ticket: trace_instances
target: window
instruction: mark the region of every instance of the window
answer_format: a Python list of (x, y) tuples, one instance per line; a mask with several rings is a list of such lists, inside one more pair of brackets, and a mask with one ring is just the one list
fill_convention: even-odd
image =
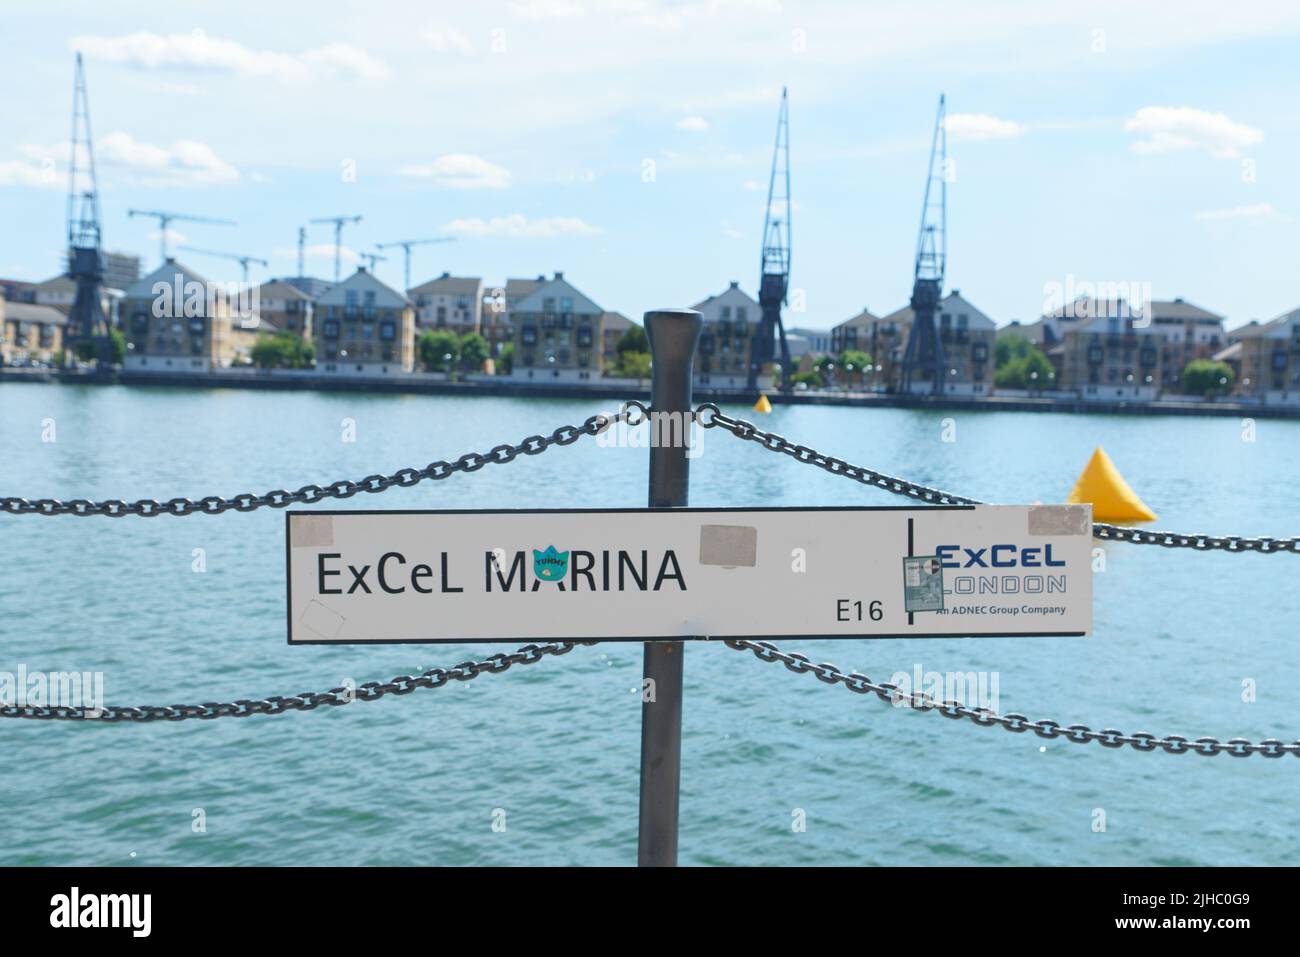
[(588, 348), (592, 345), (593, 337), (591, 326), (584, 325), (577, 330), (576, 335), (576, 345), (582, 348)]
[(534, 346), (537, 342), (537, 331), (535, 326), (531, 325), (525, 325), (521, 327), (521, 344), (528, 346)]
[(345, 290), (345, 306), (355, 307), (358, 303), (357, 294), (355, 290)]
[(396, 335), (396, 323), (389, 321), (380, 324), (380, 331), (381, 339), (388, 341), (394, 340)]
[(560, 311), (563, 313), (572, 313), (573, 309), (573, 301), (572, 297), (565, 296), (560, 298)]
[(547, 313), (551, 313), (555, 311), (555, 303), (556, 301), (554, 297), (544, 297), (543, 302), (543, 312)]
[(323, 336), (328, 339), (336, 339), (339, 335), (339, 324), (337, 320), (326, 320), (323, 324)]

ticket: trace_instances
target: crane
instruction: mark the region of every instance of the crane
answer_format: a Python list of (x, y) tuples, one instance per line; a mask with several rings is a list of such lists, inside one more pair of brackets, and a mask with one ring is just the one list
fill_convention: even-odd
[[(340, 278), (340, 261), (341, 237), (343, 226), (348, 223), (356, 223), (361, 221), (362, 215), (349, 216), (327, 217), (310, 220), (309, 223), (332, 223), (334, 227), (334, 283), (338, 282)], [(300, 240), (302, 235), (300, 232)]]
[(783, 86), (770, 177), (761, 253), (761, 268), (759, 288), (759, 302), (761, 313), (758, 330), (752, 344), (748, 377), (748, 388), (756, 391), (763, 366), (775, 360), (776, 343), (779, 337), (781, 364), (781, 388), (786, 392), (792, 387), (789, 378), (791, 363), (790, 354), (780, 309), (787, 301), (791, 259), (791, 215), (788, 110), (787, 90)]
[(440, 238), (434, 238), (398, 241), (377, 244), (378, 249), (401, 247), (404, 252), (404, 291), (409, 291), (411, 284), (410, 268), (411, 264), (411, 247), (419, 245), (454, 242), (456, 237), (444, 237)]
[(159, 224), (160, 246), (161, 261), (165, 263), (168, 257), (167, 248), (167, 233), (169, 224), (174, 221), (181, 221), (228, 225), (236, 225), (235, 220), (198, 216), (169, 211), (129, 209), (128, 214), (130, 218), (140, 216), (156, 218)]
[(297, 254), (297, 275), (300, 279), (305, 275), (304, 270), (304, 265), (306, 234), (306, 227), (301, 225), (298, 229)]
[(75, 57), (75, 68), (69, 168), (69, 189), (67, 202), (68, 276), (75, 284), (75, 296), (67, 327), (71, 341), (64, 344), (64, 367), (74, 363), (78, 345), (89, 343), (93, 346), (97, 365), (102, 372), (112, 360), (112, 342), (100, 290), (104, 274), (99, 207), (87, 89), (81, 52)]
[(370, 272), (373, 274), (375, 270), (377, 261), (387, 261), (387, 257), (377, 253), (359, 253), (360, 257), (368, 260)]
[(189, 246), (184, 246), (180, 248), (199, 254), (222, 258), (239, 262), (242, 269), (242, 281), (246, 287), (249, 281), (249, 263), (255, 263), (265, 268), (269, 266), (268, 261), (254, 256), (208, 250)]
[(930, 380), (930, 392), (940, 395), (944, 388), (946, 362), (942, 340), (936, 327), (935, 316), (942, 294), (946, 265), (946, 159), (945, 98), (941, 93), (933, 136), (914, 267), (914, 283), (910, 303), (913, 319), (901, 368), (900, 391), (911, 392), (914, 378)]

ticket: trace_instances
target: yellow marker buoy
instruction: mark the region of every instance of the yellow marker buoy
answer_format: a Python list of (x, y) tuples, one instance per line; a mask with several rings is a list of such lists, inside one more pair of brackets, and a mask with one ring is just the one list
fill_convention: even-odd
[(1098, 446), (1077, 481), (1067, 500), (1070, 504), (1093, 504), (1093, 520), (1106, 522), (1151, 521), (1157, 517), (1127, 483), (1105, 451)]
[(766, 394), (761, 393), (758, 400), (753, 407), (753, 411), (758, 413), (769, 414), (772, 410), (772, 406)]

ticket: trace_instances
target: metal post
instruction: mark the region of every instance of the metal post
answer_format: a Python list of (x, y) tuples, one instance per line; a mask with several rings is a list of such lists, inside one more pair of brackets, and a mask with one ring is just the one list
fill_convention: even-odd
[[(644, 642), (644, 687), (653, 688), (653, 700), (643, 700), (638, 859), (639, 866), (675, 866), (677, 862), (684, 642), (680, 641)], [(693, 359), (702, 327), (701, 313), (691, 310), (673, 309), (645, 312), (644, 323), (652, 354), (651, 415), (652, 438), (649, 462), (649, 507), (685, 507), (688, 503), (689, 470), (688, 445), (691, 435), (692, 383)]]

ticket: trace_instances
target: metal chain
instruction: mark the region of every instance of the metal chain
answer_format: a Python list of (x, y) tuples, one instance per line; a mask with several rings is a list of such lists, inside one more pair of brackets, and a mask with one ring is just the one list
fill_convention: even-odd
[[(758, 443), (767, 450), (787, 455), (798, 461), (859, 482), (936, 505), (975, 505), (983, 502), (891, 476), (826, 455), (806, 446), (792, 443), (779, 434), (762, 430), (750, 422), (725, 416), (715, 403), (703, 403), (694, 410), (695, 420), (704, 428), (721, 428), (742, 439)], [(1217, 536), (1140, 529), (1095, 522), (1092, 527), (1094, 537), (1105, 540), (1157, 545), (1170, 548), (1189, 548), (1201, 551), (1258, 552), (1268, 554), (1283, 552), (1300, 554), (1300, 536), (1287, 538), (1227, 536)]]
[(952, 720), (968, 719), (980, 726), (999, 726), (1012, 733), (1032, 731), (1041, 738), (1051, 739), (1062, 737), (1071, 742), (1085, 744), (1095, 740), (1106, 748), (1118, 748), (1127, 745), (1140, 752), (1160, 750), (1173, 754), (1193, 752), (1206, 756), (1226, 753), (1236, 757), (1247, 757), (1256, 753), (1274, 759), (1289, 753), (1300, 758), (1300, 740), (1288, 743), (1272, 738), (1253, 743), (1246, 739), (1234, 738), (1225, 742), (1213, 737), (1202, 737), (1193, 741), (1178, 735), (1169, 735), (1162, 738), (1143, 732), (1128, 734), (1112, 728), (1094, 730), (1083, 724), (1064, 726), (1049, 719), (1034, 721), (1019, 713), (998, 714), (987, 708), (973, 708), (952, 700), (939, 701), (924, 691), (903, 692), (892, 683), (877, 683), (861, 673), (846, 673), (831, 663), (814, 664), (806, 655), (782, 651), (769, 642), (733, 638), (724, 642), (732, 650), (751, 652), (762, 661), (780, 663), (793, 673), (810, 673), (826, 684), (840, 684), (858, 694), (874, 694), (882, 701), (924, 711), (935, 711)]
[(528, 644), (509, 654), (499, 653), (478, 661), (470, 660), (448, 668), (433, 668), (417, 676), (402, 675), (385, 682), (368, 682), (354, 688), (336, 687), (324, 692), (306, 692), (291, 696), (273, 696), (263, 699), (160, 706), (107, 706), (97, 710), (64, 706), (42, 706), (24, 705), (0, 706), (0, 718), (146, 723), (156, 721), (180, 721), (193, 718), (208, 720), (225, 717), (243, 718), (256, 714), (276, 715), (291, 711), (311, 711), (323, 705), (342, 706), (355, 701), (375, 701), (389, 694), (406, 695), (420, 688), (440, 688), (453, 681), (466, 682), (483, 674), (504, 672), (514, 665), (532, 665), (547, 657), (567, 654), (580, 644), (593, 645), (595, 641), (564, 641), (541, 644)]
[[(232, 509), (246, 513), (264, 506), (282, 508), (295, 503), (312, 504), (328, 498), (350, 498), (359, 492), (378, 493), (395, 486), (409, 487), (425, 480), (443, 480), (458, 472), (472, 473), (489, 464), (508, 464), (521, 455), (537, 455), (554, 445), (570, 445), (583, 436), (600, 434), (621, 419), (636, 425), (649, 412), (643, 403), (629, 400), (615, 415), (592, 415), (581, 426), (567, 425), (559, 427), (548, 436), (532, 435), (516, 445), (501, 444), (484, 453), (470, 452), (451, 462), (439, 460), (422, 469), (404, 468), (391, 475), (372, 475), (358, 481), (341, 480), (326, 486), (308, 485), (292, 492), (281, 489), (259, 495), (244, 493), (228, 498), (209, 496), (196, 501), (186, 498), (174, 498), (165, 502), (147, 499), (128, 502), (121, 500), (93, 501), (78, 499), (65, 502), (50, 498), (33, 500), (16, 497), (0, 498), (0, 513), (121, 517), (127, 515), (153, 517), (163, 514), (183, 516), (196, 513), (219, 514)], [(634, 410), (641, 418), (632, 419)]]

